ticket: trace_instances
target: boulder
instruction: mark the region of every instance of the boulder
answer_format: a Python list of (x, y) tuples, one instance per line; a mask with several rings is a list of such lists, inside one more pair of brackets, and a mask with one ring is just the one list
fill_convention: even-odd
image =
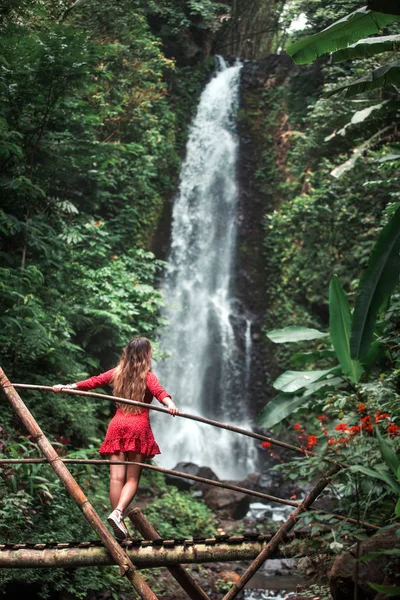
[[(210, 479), (215, 481), (219, 481), (217, 475), (208, 467), (202, 467), (190, 462), (180, 462), (172, 469), (192, 475)], [(199, 490), (203, 492), (211, 487), (207, 485), (193, 480), (178, 477), (173, 475), (167, 474), (165, 478), (167, 485), (173, 485), (182, 491), (188, 491)]]
[(213, 512), (217, 512), (220, 516), (237, 520), (242, 519), (248, 512), (251, 500), (250, 497), (244, 494), (230, 490), (221, 488), (210, 487), (204, 494), (203, 498), (206, 504)]
[[(373, 600), (379, 597), (376, 591), (369, 587), (368, 582), (385, 585), (400, 586), (400, 557), (382, 554), (365, 561), (356, 561), (356, 547), (354, 546), (350, 551), (337, 556), (328, 575), (331, 592), (334, 600), (354, 600), (354, 589), (357, 580), (358, 598), (365, 600)], [(363, 556), (389, 549), (399, 547), (400, 535), (399, 525), (395, 525), (383, 531), (378, 533), (360, 543), (359, 555)], [(355, 570), (358, 562), (358, 576)]]

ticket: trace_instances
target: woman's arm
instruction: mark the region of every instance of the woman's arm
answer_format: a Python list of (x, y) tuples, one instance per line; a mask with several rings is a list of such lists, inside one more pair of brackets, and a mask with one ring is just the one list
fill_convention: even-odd
[(168, 393), (164, 390), (155, 374), (150, 371), (147, 376), (147, 387), (150, 391), (154, 397), (156, 397), (159, 402), (168, 408), (169, 413), (174, 416), (180, 412)]
[(75, 383), (66, 385), (60, 384), (56, 385), (52, 388), (54, 392), (59, 392), (65, 389), (76, 389), (82, 391), (88, 391), (95, 388), (110, 384), (112, 380), (115, 368), (98, 375), (85, 380), (80, 381)]

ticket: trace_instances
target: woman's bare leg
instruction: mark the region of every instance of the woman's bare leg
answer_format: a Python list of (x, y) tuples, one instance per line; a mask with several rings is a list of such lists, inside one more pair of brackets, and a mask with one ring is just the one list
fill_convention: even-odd
[[(110, 465), (110, 489), (109, 496), (112, 509), (114, 509), (117, 507), (120, 496), (126, 480), (127, 468), (125, 465)], [(110, 455), (110, 461), (126, 461), (125, 454), (126, 453), (121, 452)]]
[[(119, 510), (124, 511), (133, 499), (137, 491), (142, 469), (139, 465), (126, 465), (126, 482), (122, 489), (118, 502), (116, 506)], [(128, 461), (132, 461), (144, 463), (145, 459), (145, 455), (132, 452), (128, 452)]]

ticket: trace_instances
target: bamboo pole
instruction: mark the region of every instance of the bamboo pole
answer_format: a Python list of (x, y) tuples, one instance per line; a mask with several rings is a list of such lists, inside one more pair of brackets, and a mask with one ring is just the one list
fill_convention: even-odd
[[(311, 451), (303, 449), (297, 446), (260, 434), (234, 426), (188, 413), (179, 412), (176, 416), (199, 422), (223, 429), (262, 441), (266, 441), (272, 444), (288, 450), (291, 450), (304, 456), (320, 456), (321, 459), (335, 465), (339, 465), (343, 468), (347, 468), (347, 465), (329, 457), (325, 457)], [(62, 389), (61, 393), (106, 399), (115, 402), (136, 406), (143, 408), (143, 402), (139, 402), (116, 396), (76, 390), (70, 389)], [(12, 383), (15, 388), (49, 391), (53, 392), (52, 387), (40, 385)], [(146, 403), (146, 409), (169, 414), (168, 409)]]
[[(180, 565), (178, 564), (173, 566), (168, 567), (168, 569), (171, 574), (192, 600), (210, 600), (208, 596), (185, 569)], [(127, 512), (128, 517), (139, 532), (146, 540), (152, 540), (161, 539), (161, 537), (150, 523), (145, 517), (139, 508), (135, 507)], [(212, 555), (211, 551), (208, 555)], [(186, 562), (183, 558), (182, 562)]]
[[(253, 490), (224, 482), (216, 481), (182, 472), (167, 469), (153, 465), (144, 464), (133, 461), (112, 461), (105, 459), (64, 459), (63, 457), (62, 461), (70, 464), (89, 464), (108, 465), (112, 464), (119, 465), (127, 465), (131, 464), (140, 466), (145, 469), (148, 469), (209, 485), (238, 492), (246, 495), (255, 497), (285, 505), (296, 507), (300, 506), (300, 503)], [(379, 526), (369, 523), (313, 507), (309, 507), (312, 511), (324, 514), (328, 517), (333, 517), (339, 520), (347, 522), (375, 531), (379, 530)], [(3, 464), (45, 463), (45, 459), (35, 459), (0, 459), (0, 465)]]
[(251, 564), (236, 583), (235, 583), (223, 598), (223, 600), (234, 600), (240, 592), (264, 563), (278, 548), (285, 538), (288, 532), (290, 532), (296, 524), (301, 513), (309, 509), (313, 503), (330, 482), (331, 477), (336, 471), (332, 471), (330, 475), (326, 477), (322, 477), (316, 484), (304, 500), (279, 529), (272, 539)]
[(110, 533), (63, 462), (40, 428), (38, 424), (16, 391), (11, 385), (2, 368), (0, 368), (0, 383), (9, 402), (43, 453), (48, 462), (84, 515), (105, 545), (113, 558), (120, 568), (120, 575), (125, 575), (143, 600), (157, 600), (157, 598), (143, 579), (137, 572), (133, 564), (124, 551)]
[[(127, 555), (137, 568), (144, 568), (167, 567), (171, 571), (179, 568), (180, 563), (195, 564), (237, 561), (246, 561), (254, 559), (264, 547), (267, 541), (252, 540), (235, 544), (223, 542), (217, 542), (211, 546), (205, 543), (186, 544), (180, 543), (173, 547), (153, 546), (131, 548), (124, 546)], [(85, 548), (53, 548), (38, 549), (32, 548), (10, 549), (0, 550), (0, 568), (70, 568), (100, 566), (100, 567), (115, 564), (114, 560), (108, 551), (103, 547)], [(192, 597), (206, 599), (207, 595), (203, 593)]]

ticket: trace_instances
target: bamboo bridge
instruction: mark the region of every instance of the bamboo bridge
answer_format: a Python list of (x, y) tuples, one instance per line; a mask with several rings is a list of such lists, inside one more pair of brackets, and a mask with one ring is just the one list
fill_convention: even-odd
[[(289, 536), (303, 512), (313, 510), (327, 517), (354, 523), (371, 531), (379, 530), (375, 525), (313, 507), (315, 502), (337, 472), (348, 466), (329, 457), (322, 457), (327, 464), (327, 472), (320, 477), (306, 497), (300, 503), (235, 485), (142, 463), (89, 459), (71, 459), (60, 457), (43, 432), (16, 390), (20, 388), (53, 391), (50, 386), (10, 383), (4, 371), (0, 367), (0, 384), (8, 400), (43, 454), (45, 458), (13, 459), (0, 459), (0, 464), (47, 463), (53, 469), (100, 539), (93, 542), (0, 544), (0, 568), (63, 568), (101, 566), (117, 563), (121, 577), (125, 575), (142, 600), (158, 600), (156, 596), (138, 572), (141, 568), (166, 567), (192, 600), (209, 600), (208, 596), (181, 564), (252, 560), (251, 564), (225, 595), (222, 600), (234, 600), (266, 560), (279, 556), (279, 546)], [(214, 486), (240, 492), (254, 497), (294, 507), (293, 511), (275, 534), (268, 535), (222, 536), (200, 539), (179, 539), (163, 540), (143, 515), (139, 508), (130, 509), (127, 516), (145, 540), (130, 540), (120, 543), (115, 540), (68, 469), (66, 464), (95, 464), (99, 465), (122, 464), (136, 464), (149, 469)], [(214, 427), (221, 428), (308, 456), (319, 456), (312, 452), (267, 436), (212, 420), (185, 413), (178, 413), (177, 417), (195, 420)], [(100, 398), (141, 407), (142, 403), (110, 395), (66, 389), (62, 393)], [(167, 409), (148, 404), (148, 409), (168, 413)]]

